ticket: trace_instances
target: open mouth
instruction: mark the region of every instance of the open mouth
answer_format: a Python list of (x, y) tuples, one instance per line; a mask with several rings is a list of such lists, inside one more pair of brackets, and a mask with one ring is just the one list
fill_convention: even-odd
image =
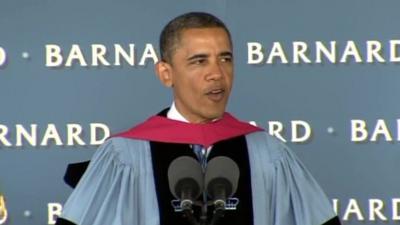
[(206, 93), (206, 94), (210, 100), (214, 101), (218, 101), (222, 100), (225, 94), (225, 90), (223, 89), (212, 89), (212, 90)]

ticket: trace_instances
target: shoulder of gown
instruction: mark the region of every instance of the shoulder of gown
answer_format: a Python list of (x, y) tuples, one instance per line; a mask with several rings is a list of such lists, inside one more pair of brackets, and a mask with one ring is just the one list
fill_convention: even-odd
[(331, 203), (317, 182), (303, 164), (287, 146), (276, 138), (269, 135), (265, 132), (256, 132), (246, 136), (246, 140), (248, 145), (251, 170), (254, 213), (255, 224), (292, 225), (320, 225), (336, 217), (332, 207)]
[(142, 224), (145, 219), (147, 224), (157, 224), (158, 218), (157, 200), (155, 195), (155, 191), (149, 143), (146, 141), (122, 138), (110, 138), (103, 144), (96, 151), (90, 162), (86, 171), (65, 204), (63, 210), (61, 217), (78, 225), (101, 225), (108, 224), (117, 225), (132, 224), (137, 225)]

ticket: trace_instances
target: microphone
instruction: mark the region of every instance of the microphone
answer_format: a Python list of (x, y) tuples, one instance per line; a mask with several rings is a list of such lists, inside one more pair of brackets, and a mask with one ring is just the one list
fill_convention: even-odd
[(181, 201), (181, 207), (183, 211), (188, 211), (192, 214), (192, 205), (195, 199), (197, 199), (203, 191), (204, 183), (204, 179), (201, 166), (195, 159), (187, 156), (183, 156), (174, 160), (170, 165), (168, 169), (168, 173), (169, 187), (171, 192), (175, 197)]
[(240, 174), (239, 168), (235, 162), (231, 159), (227, 157), (223, 156), (219, 156), (212, 159), (208, 164), (206, 170), (205, 179), (206, 189), (209, 196), (212, 200), (215, 207), (214, 213), (220, 214), (224, 212), (226, 204), (226, 199), (232, 196), (236, 191)]

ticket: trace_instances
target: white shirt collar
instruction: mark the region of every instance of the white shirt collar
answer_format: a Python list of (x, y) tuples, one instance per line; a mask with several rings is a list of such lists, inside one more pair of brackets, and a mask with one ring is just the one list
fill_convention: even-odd
[[(177, 109), (175, 105), (175, 102), (173, 102), (168, 112), (167, 113), (167, 118), (174, 120), (176, 120), (182, 122), (190, 123)], [(213, 122), (218, 120), (221, 118), (217, 118), (212, 120)]]
[(189, 122), (177, 109), (174, 102), (173, 102), (167, 114), (167, 118), (183, 122), (189, 123)]

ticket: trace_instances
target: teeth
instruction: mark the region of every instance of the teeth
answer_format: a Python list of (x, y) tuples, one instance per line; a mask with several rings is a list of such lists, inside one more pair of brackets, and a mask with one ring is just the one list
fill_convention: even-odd
[(210, 92), (213, 94), (217, 94), (222, 92), (222, 90), (214, 90)]

